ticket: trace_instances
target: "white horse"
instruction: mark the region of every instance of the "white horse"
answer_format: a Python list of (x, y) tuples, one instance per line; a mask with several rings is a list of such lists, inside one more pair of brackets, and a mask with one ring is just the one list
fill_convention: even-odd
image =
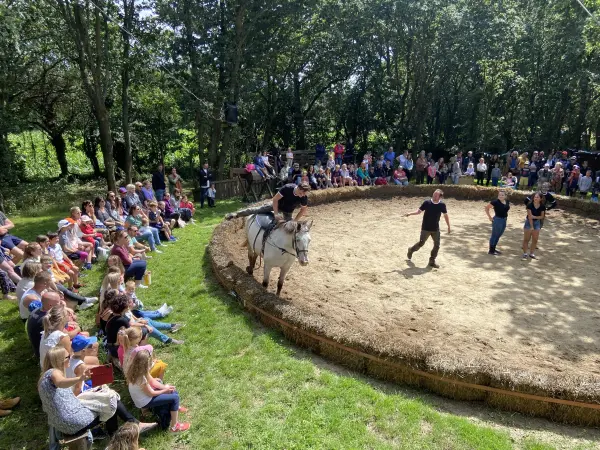
[(309, 263), (308, 254), (308, 249), (311, 238), (309, 233), (312, 223), (289, 221), (279, 225), (271, 231), (263, 245), (264, 228), (271, 220), (270, 216), (252, 215), (247, 217), (245, 226), (247, 239), (249, 265), (246, 270), (252, 276), (258, 256), (262, 255), (264, 262), (264, 270), (263, 287), (268, 287), (271, 270), (275, 267), (281, 268), (277, 287), (277, 296), (281, 291), (286, 275), (296, 259), (304, 266)]

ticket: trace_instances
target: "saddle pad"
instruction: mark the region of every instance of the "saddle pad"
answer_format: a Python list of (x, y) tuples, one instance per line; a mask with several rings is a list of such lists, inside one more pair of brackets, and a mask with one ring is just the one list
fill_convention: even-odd
[(272, 223), (274, 215), (270, 214), (266, 214), (268, 215), (257, 215), (256, 218), (256, 222), (260, 227), (262, 229), (266, 229), (270, 227)]

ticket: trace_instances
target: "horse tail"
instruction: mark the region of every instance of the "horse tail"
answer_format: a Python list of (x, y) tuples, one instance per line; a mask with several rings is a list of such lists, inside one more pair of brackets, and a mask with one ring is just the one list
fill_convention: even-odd
[(247, 235), (244, 239), (243, 243), (241, 245), (242, 248), (244, 248), (248, 246), (248, 240)]

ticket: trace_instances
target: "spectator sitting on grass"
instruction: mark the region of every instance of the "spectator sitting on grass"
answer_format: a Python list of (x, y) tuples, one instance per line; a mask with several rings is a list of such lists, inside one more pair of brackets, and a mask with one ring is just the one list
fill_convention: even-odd
[(122, 223), (117, 221), (111, 216), (109, 211), (106, 207), (106, 201), (100, 197), (96, 197), (94, 201), (94, 213), (97, 221), (109, 230), (114, 231), (118, 225), (122, 225)]
[[(10, 278), (6, 272), (0, 269), (0, 290), (3, 295), (3, 299), (8, 300), (17, 300), (16, 296), (12, 294), (16, 290), (16, 286), (14, 282)], [(0, 418), (2, 409), (0, 407)]]
[(0, 269), (7, 273), (7, 275), (14, 283), (18, 283), (21, 278), (19, 274), (15, 271), (16, 268), (14, 262), (12, 261), (8, 251), (1, 246), (0, 247)]
[[(30, 293), (29, 291), (33, 289), (35, 276), (43, 270), (40, 262), (28, 262), (23, 265), (22, 272), (23, 277), (22, 278), (17, 285), (15, 293), (18, 301), (20, 318), (25, 321), (29, 318), (30, 314), (29, 305), (36, 301), (41, 302), (41, 296), (46, 288), (47, 276), (42, 277), (44, 282), (42, 285), (42, 278), (38, 279), (38, 289)], [(26, 294), (28, 294), (26, 299)]]
[[(126, 373), (129, 367), (132, 356), (134, 356), (137, 351), (146, 350), (153, 354), (153, 346), (142, 342), (142, 334), (139, 328), (130, 327), (130, 328), (120, 330), (118, 335), (119, 343), (118, 353), (122, 368), (124, 373)], [(155, 378), (163, 380), (168, 365), (159, 359), (153, 359), (150, 374)]]
[(359, 179), (359, 185), (365, 186), (370, 185), (370, 179), (368, 175), (368, 172), (366, 168), (366, 163), (363, 161), (360, 166), (357, 170), (357, 176)]
[[(180, 214), (180, 218), (185, 222), (190, 222), (192, 219), (192, 211), (188, 208), (181, 206), (181, 199), (182, 201), (181, 192), (179, 189), (175, 189), (173, 194), (170, 198), (171, 205), (172, 205), (174, 210)], [(211, 194), (211, 189), (209, 189), (208, 194)], [(212, 188), (214, 187), (214, 183), (211, 187)], [(210, 200), (209, 205), (210, 207)]]
[(504, 186), (511, 188), (515, 188), (516, 190), (517, 184), (517, 177), (512, 174), (512, 172), (508, 172), (507, 176), (502, 179)]
[(158, 208), (158, 202), (150, 202), (149, 207), (150, 209), (148, 215), (150, 226), (162, 232), (166, 239), (167, 240), (172, 241), (176, 240), (172, 236), (171, 232), (171, 228), (169, 223), (165, 222)]
[(51, 269), (53, 261), (51, 257), (47, 255), (41, 256), (42, 271), (48, 273), (51, 278), (49, 285), (49, 289), (53, 290), (60, 293), (68, 300), (77, 304), (80, 310), (86, 309), (92, 306), (98, 299), (97, 297), (84, 297), (70, 290), (59, 282), (55, 280)]
[(127, 230), (129, 244), (128, 249), (133, 259), (137, 256), (141, 259), (146, 260), (152, 258), (152, 256), (146, 254), (150, 251), (150, 247), (146, 246), (143, 244), (137, 241), (136, 237), (139, 231), (136, 226), (130, 226)]
[(0, 245), (5, 249), (9, 251), (12, 257), (12, 261), (15, 265), (22, 259), (23, 251), (28, 243), (20, 238), (9, 233), (14, 227), (13, 222), (7, 218), (5, 214), (0, 211)]
[(143, 285), (142, 282), (146, 269), (147, 265), (146, 261), (135, 259), (131, 257), (127, 248), (129, 242), (127, 232), (122, 230), (116, 232), (114, 236), (113, 248), (111, 250), (111, 254), (119, 257), (125, 270), (125, 277), (133, 277), (136, 282), (136, 286), (147, 288), (148, 286)]
[(23, 252), (23, 263), (30, 262), (30, 261), (35, 262), (40, 262), (40, 258), (42, 255), (42, 247), (36, 242), (30, 242), (25, 248)]
[(342, 181), (342, 177), (340, 167), (337, 163), (334, 170), (332, 173), (332, 179), (333, 187), (341, 187), (343, 186)]
[(90, 270), (92, 261), (93, 253), (91, 253), (90, 248), (94, 248), (92, 244), (83, 242), (77, 237), (75, 229), (76, 227), (76, 222), (72, 219), (64, 219), (58, 222), (58, 226), (59, 242), (64, 253), (71, 259), (78, 262), (84, 270)]
[(133, 206), (130, 210), (127, 218), (125, 222), (125, 228), (127, 229), (132, 226), (136, 226), (140, 231), (139, 240), (148, 242), (150, 248), (157, 253), (163, 253), (155, 247), (163, 245), (160, 240), (159, 230), (153, 227), (143, 227), (143, 219), (148, 217), (142, 213), (140, 206)]
[(404, 171), (402, 166), (399, 166), (394, 172), (393, 176), (393, 180), (395, 185), (407, 186), (408, 184), (408, 180), (405, 171)]
[(48, 232), (46, 236), (48, 237), (48, 253), (53, 259), (60, 270), (68, 274), (70, 278), (69, 286), (77, 289), (82, 286), (78, 282), (79, 274), (79, 268), (65, 255), (61, 246), (59, 243), (59, 235), (55, 232)]
[(191, 222), (194, 223), (193, 215), (195, 214), (195, 207), (193, 202), (189, 201), (188, 196), (184, 194), (181, 196), (180, 205), (180, 209), (189, 209), (191, 213)]
[(178, 221), (180, 218), (180, 214), (173, 208), (173, 204), (171, 202), (171, 196), (167, 193), (164, 198), (164, 207), (159, 202), (159, 208), (163, 214), (163, 218), (168, 219), (171, 223), (171, 231), (178, 226)]

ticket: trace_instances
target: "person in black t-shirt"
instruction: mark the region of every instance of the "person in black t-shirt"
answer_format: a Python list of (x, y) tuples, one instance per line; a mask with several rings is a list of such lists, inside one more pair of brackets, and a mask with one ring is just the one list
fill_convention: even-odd
[(293, 213), (296, 208), (300, 206), (300, 210), (295, 218), (296, 221), (306, 214), (308, 203), (307, 193), (311, 190), (310, 184), (305, 182), (298, 185), (292, 183), (284, 185), (272, 199), (272, 203), (265, 206), (248, 208), (234, 213), (227, 214), (225, 219), (230, 220), (237, 217), (249, 216), (254, 214), (259, 215), (274, 214), (276, 220), (288, 221), (293, 219)]
[[(545, 207), (547, 212), (557, 207), (557, 202), (553, 194), (549, 191), (550, 187), (550, 183), (546, 182), (542, 184), (540, 192), (542, 196), (542, 203)], [(524, 199), (524, 204), (527, 206), (532, 200), (531, 196), (529, 196)], [(545, 219), (546, 218), (540, 220), (540, 228), (543, 228)]]
[[(506, 192), (503, 190), (498, 190), (498, 198), (489, 203), (485, 208), (485, 212), (492, 223), (492, 232), (489, 245), (489, 255), (500, 255), (502, 252), (497, 251), (496, 248), (500, 238), (504, 232), (506, 227), (508, 212), (510, 208), (509, 202), (506, 198)], [(493, 208), (495, 212), (494, 218), (490, 215), (490, 211)]]
[[(536, 259), (534, 252), (536, 248), (541, 228), (541, 221), (544, 220), (546, 208), (542, 201), (542, 193), (536, 192), (532, 197), (532, 201), (527, 206), (527, 217), (525, 221), (524, 227), (523, 254), (522, 259), (525, 260), (529, 258)], [(529, 254), (527, 252), (530, 239), (531, 242)]]
[(447, 225), (448, 233), (452, 232), (446, 206), (442, 201), (443, 191), (439, 189), (433, 193), (431, 200), (427, 200), (414, 212), (406, 214), (406, 217), (424, 213), (421, 230), (420, 241), (408, 249), (407, 258), (411, 260), (413, 253), (419, 250), (425, 243), (431, 235), (434, 242), (434, 246), (431, 252), (428, 266), (435, 268), (439, 268), (435, 261), (439, 251), (440, 245), (440, 234), (439, 223), (442, 213)]

